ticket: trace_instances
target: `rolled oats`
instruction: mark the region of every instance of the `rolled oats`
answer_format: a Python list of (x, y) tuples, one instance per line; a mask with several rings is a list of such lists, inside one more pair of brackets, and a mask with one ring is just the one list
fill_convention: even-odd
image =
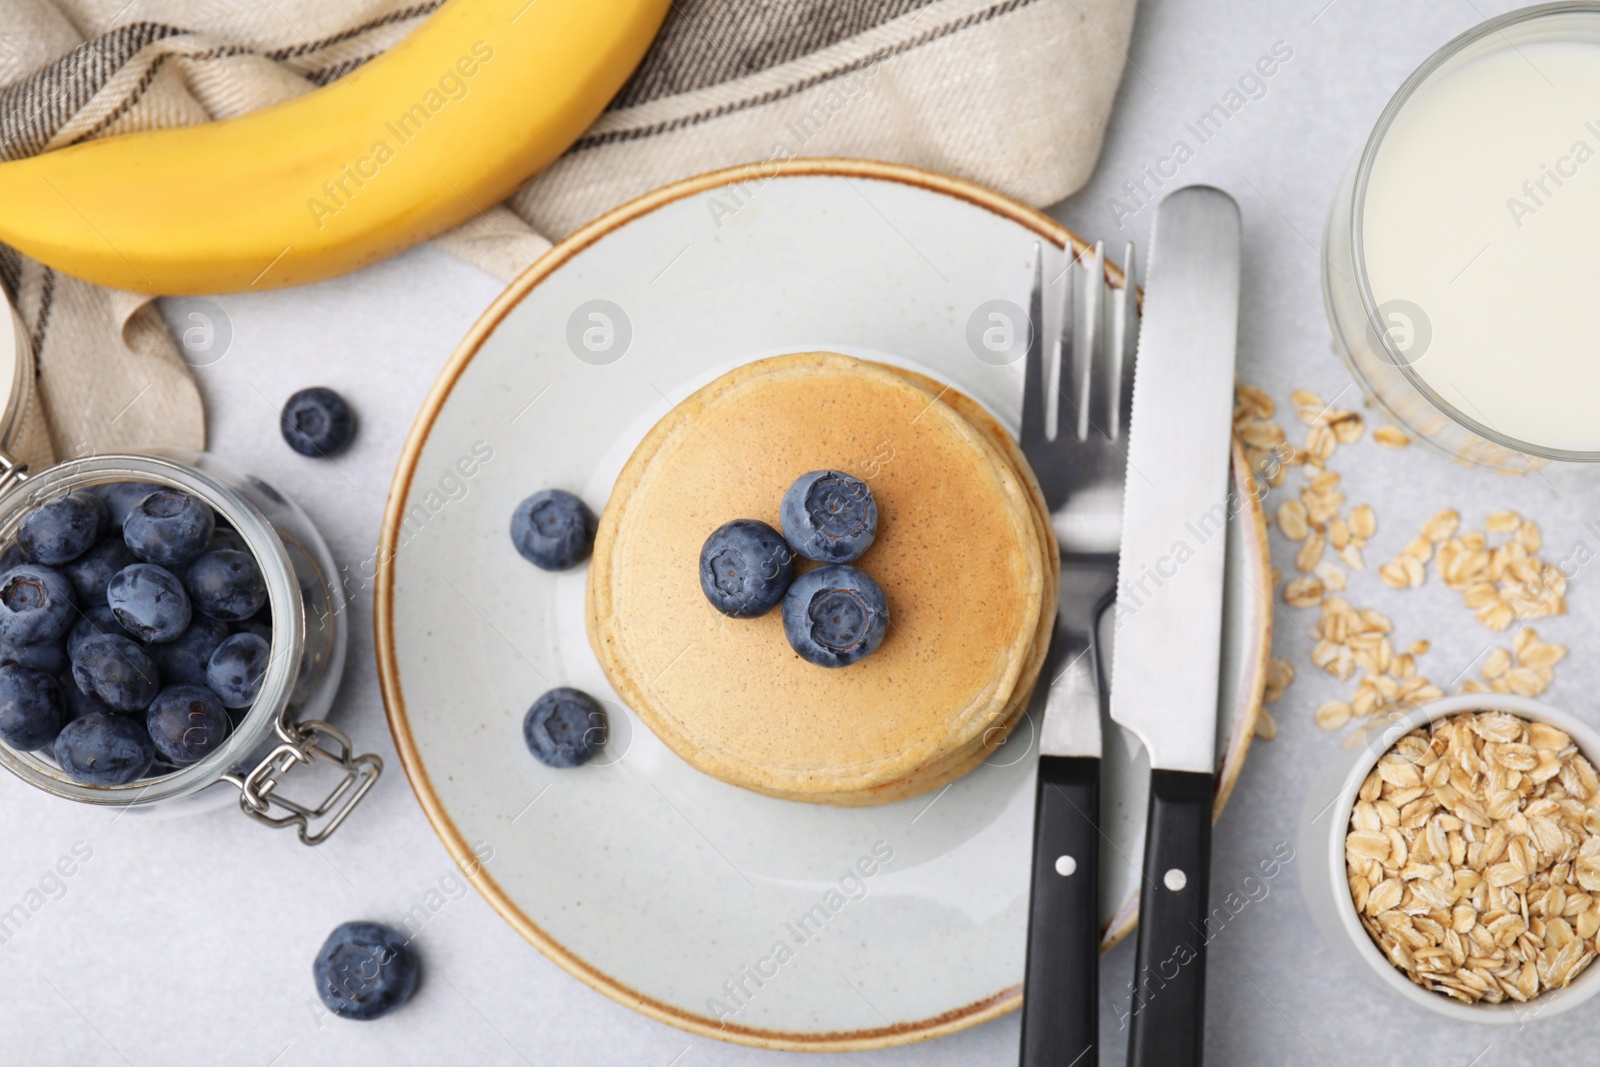
[(1525, 1001), (1571, 982), (1600, 952), (1600, 778), (1562, 730), (1497, 712), (1457, 714), (1410, 733), (1380, 758), (1361, 786), (1350, 816), (1346, 845), (1347, 876), (1352, 902), (1364, 927), (1387, 958), (1419, 986), (1467, 1002)]

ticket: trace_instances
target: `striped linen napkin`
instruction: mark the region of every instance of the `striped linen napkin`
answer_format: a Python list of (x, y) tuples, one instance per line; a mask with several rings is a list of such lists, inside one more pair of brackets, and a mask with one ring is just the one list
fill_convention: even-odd
[[(566, 154), (503, 203), (435, 239), (435, 244), (507, 281), (559, 239), (596, 215), (664, 183), (720, 167), (794, 157), (845, 156), (912, 164), (974, 180), (1036, 206), (1052, 203), (1080, 188), (1090, 174), (1125, 60), (1135, 0), (677, 0), (648, 55), (605, 113)], [(248, 5), (207, 0), (8, 0), (0, 29), (0, 159), (11, 159), (130, 131), (228, 118), (314, 90), (378, 55), (425, 19), (444, 0), (280, 0)], [(169, 333), (151, 297), (86, 284), (0, 246), (0, 279), (32, 343), (37, 374), (26, 438), (8, 444), (33, 466), (89, 452), (163, 446), (204, 447), (204, 410), (181, 347)]]

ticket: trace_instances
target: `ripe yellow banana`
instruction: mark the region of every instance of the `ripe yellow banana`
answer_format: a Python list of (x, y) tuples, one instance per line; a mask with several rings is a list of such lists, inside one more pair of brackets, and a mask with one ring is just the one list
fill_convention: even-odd
[(392, 49), (334, 83), (300, 97), (235, 119), (124, 135), (0, 164), (0, 240), (59, 270), (102, 285), (158, 294), (216, 293), (302, 284), (360, 268), (436, 234), (501, 200), (564, 151), (596, 118), (644, 54), (669, 6), (669, 0), (450, 0)]

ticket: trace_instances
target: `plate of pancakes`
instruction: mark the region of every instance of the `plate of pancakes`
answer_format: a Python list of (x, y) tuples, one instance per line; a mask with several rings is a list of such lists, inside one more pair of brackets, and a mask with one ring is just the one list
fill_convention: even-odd
[[(459, 346), (418, 416), (395, 473), (378, 556), (376, 645), (388, 717), (406, 773), (430, 821), (477, 888), (520, 934), (574, 976), (631, 1008), (698, 1034), (771, 1049), (848, 1050), (907, 1044), (982, 1023), (1021, 1005), (1038, 726), (1060, 566), (1052, 521), (1017, 442), (1024, 341), (989, 332), (1023, 319), (1036, 245), (1059, 267), (1086, 244), (1046, 216), (974, 185), (910, 168), (854, 161), (802, 160), (737, 168), (681, 182), (626, 205), (570, 236), (510, 285)], [(880, 647), (860, 662), (832, 670), (805, 661), (788, 644), (779, 610), (748, 620), (719, 614), (700, 589), (699, 556), (708, 534), (733, 518), (779, 524), (779, 501), (799, 475), (836, 470), (867, 483), (879, 512), (876, 538), (856, 562), (885, 592), (890, 622)], [(1218, 729), (1218, 812), (1243, 766), (1259, 708), (1270, 644), (1270, 574), (1259, 494), (1236, 447)], [(1107, 719), (1102, 805), (1104, 946), (1135, 927), (1148, 767), (1137, 741)], [(583, 566), (549, 573), (522, 559), (507, 533), (517, 503), (545, 488), (577, 493), (599, 517), (594, 549)], [(523, 745), (522, 718), (539, 695), (562, 685), (586, 691), (605, 708), (604, 745), (589, 763), (559, 770), (536, 761)]]

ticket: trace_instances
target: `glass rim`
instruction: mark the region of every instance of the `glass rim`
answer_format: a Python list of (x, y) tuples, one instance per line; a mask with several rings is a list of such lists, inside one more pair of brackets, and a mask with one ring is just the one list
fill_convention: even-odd
[(1350, 231), (1354, 285), (1368, 327), (1384, 354), (1415, 389), (1448, 418), (1490, 442), (1533, 458), (1582, 463), (1600, 463), (1600, 451), (1573, 451), (1527, 442), (1507, 435), (1468, 415), (1429, 385), (1396, 347), (1378, 310), (1366, 270), (1363, 228), (1366, 193), (1371, 170), (1389, 131), (1402, 110), (1441, 67), (1469, 47), (1510, 27), (1558, 15), (1600, 15), (1600, 0), (1557, 0), (1517, 9), (1481, 22), (1447, 41), (1419, 65), (1392, 95), (1369, 135), (1358, 162), (1351, 196)]
[(55, 765), (32, 752), (22, 752), (0, 743), (0, 765), (41, 790), (59, 797), (106, 806), (142, 805), (191, 794), (221, 781), (274, 731), (284, 736), (283, 723), (297, 676), (304, 637), (303, 608), (291, 561), (273, 526), (255, 507), (217, 477), (170, 457), (135, 454), (105, 454), (63, 461), (32, 476), (0, 499), (0, 543), (13, 538), (17, 525), (35, 498), (111, 481), (146, 480), (197, 494), (230, 522), (262, 564), (273, 621), (273, 636), (267, 670), (255, 702), (218, 750), (192, 764), (164, 774), (116, 786), (93, 786), (74, 781)]

